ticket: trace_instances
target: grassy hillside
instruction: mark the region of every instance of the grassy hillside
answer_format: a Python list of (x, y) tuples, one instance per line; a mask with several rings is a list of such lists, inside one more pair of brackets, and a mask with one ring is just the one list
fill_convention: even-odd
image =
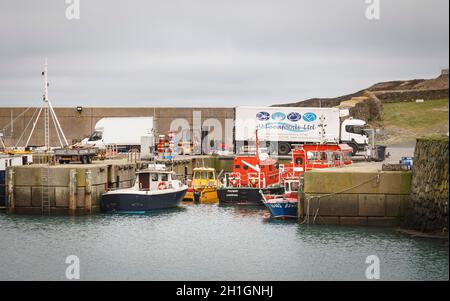
[(377, 139), (388, 144), (410, 141), (422, 136), (437, 135), (447, 134), (449, 130), (449, 99), (443, 99), (441, 100), (430, 100), (423, 103), (408, 102), (396, 103), (389, 103), (383, 104), (383, 108), (382, 121), (371, 124), (378, 128), (384, 128), (384, 134)]

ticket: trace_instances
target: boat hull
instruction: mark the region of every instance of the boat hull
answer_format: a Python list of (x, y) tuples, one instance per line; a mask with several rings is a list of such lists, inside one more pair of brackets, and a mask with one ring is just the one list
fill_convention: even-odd
[(272, 218), (278, 218), (282, 219), (287, 218), (297, 218), (297, 211), (298, 205), (296, 201), (292, 201), (288, 202), (264, 202), (264, 204), (270, 212)]
[(231, 187), (227, 188), (218, 188), (217, 192), (220, 204), (244, 204), (259, 205), (263, 205), (262, 198), (260, 191), (261, 189), (264, 194), (283, 194), (285, 188), (281, 187), (259, 188), (254, 188), (244, 187), (234, 188)]
[(188, 201), (203, 204), (213, 204), (218, 202), (217, 188), (205, 188), (203, 189), (197, 189), (194, 191), (188, 191), (184, 197), (184, 201)]
[(177, 207), (183, 199), (187, 189), (156, 194), (140, 194), (126, 193), (104, 194), (101, 201), (101, 211), (112, 213), (117, 212), (130, 212), (141, 213), (153, 210)]

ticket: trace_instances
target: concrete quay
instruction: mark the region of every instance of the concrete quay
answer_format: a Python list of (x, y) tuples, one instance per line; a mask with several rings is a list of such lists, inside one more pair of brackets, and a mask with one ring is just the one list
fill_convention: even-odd
[(411, 189), (412, 172), (406, 171), (381, 171), (378, 164), (361, 164), (353, 166), (310, 171), (305, 173), (303, 193), (299, 203), (299, 220), (304, 223), (315, 224), (356, 225), (367, 226), (384, 226), (395, 227), (401, 224), (405, 215)]

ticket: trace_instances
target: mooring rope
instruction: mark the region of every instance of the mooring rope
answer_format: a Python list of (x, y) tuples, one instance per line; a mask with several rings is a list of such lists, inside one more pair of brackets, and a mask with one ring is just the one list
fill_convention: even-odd
[(380, 178), (382, 174), (380, 170), (377, 170), (377, 175), (369, 179), (358, 184), (342, 190), (337, 192), (327, 194), (317, 195), (307, 195), (309, 196), (305, 199), (307, 202), (307, 214), (305, 217), (306, 220), (309, 225), (309, 212), (310, 200), (315, 199), (315, 198), (319, 200), (319, 203), (316, 211), (313, 218), (313, 224), (314, 224), (319, 212), (321, 198), (326, 197), (328, 197), (344, 193), (351, 190), (361, 186), (365, 184), (369, 183), (374, 180), (378, 183), (380, 182)]

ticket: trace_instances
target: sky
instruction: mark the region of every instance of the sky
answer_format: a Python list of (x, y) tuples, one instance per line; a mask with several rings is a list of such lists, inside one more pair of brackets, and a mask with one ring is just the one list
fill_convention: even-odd
[(80, 0), (80, 19), (67, 20), (66, 11), (72, 0), (0, 0), (0, 106), (38, 106), (42, 105), (43, 83), (41, 73), (46, 57), (49, 64), (49, 96), (54, 106), (207, 106), (269, 105), (298, 101), (314, 97), (335, 97), (360, 90), (380, 81), (420, 78), (433, 78), (449, 65), (449, 0), (379, 0), (379, 19), (368, 19), (365, 12), (374, 0), (132, 0), (123, 1), (103, 0)]

